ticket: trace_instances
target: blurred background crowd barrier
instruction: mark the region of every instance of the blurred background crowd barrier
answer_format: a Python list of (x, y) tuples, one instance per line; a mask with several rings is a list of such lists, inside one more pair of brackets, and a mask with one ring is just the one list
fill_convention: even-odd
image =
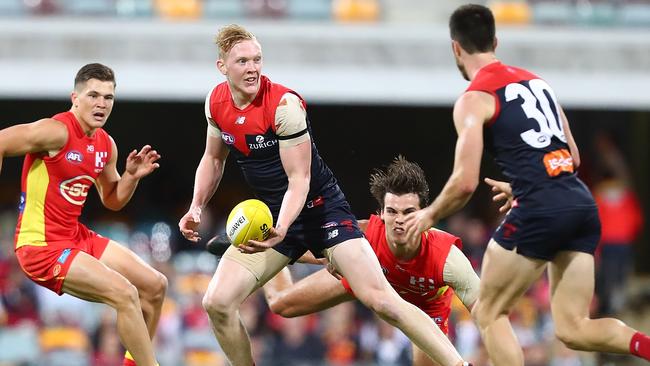
[[(205, 142), (204, 95), (224, 78), (215, 69), (216, 49), (212, 40), (220, 26), (239, 22), (257, 35), (264, 49), (265, 74), (305, 96), (318, 149), (338, 177), (357, 217), (366, 218), (377, 209), (366, 183), (371, 170), (388, 164), (399, 152), (424, 167), (434, 195), (440, 190), (452, 169), (455, 133), (451, 119), (452, 104), (467, 86), (458, 73), (450, 49), (446, 18), (463, 1), (387, 0), (0, 0), (0, 128), (36, 120), (68, 109), (74, 74), (84, 63), (101, 62), (115, 68), (117, 79), (116, 105), (106, 128), (120, 147), (119, 170), (127, 151), (151, 143), (162, 155), (161, 168), (142, 182), (131, 203), (118, 214), (102, 208), (96, 195), (90, 195), (81, 222), (127, 246), (168, 276), (170, 287), (155, 343), (161, 365), (213, 366), (226, 365), (200, 301), (218, 260), (203, 250), (204, 243), (190, 244), (178, 234), (177, 223), (190, 202), (194, 175)], [(478, 2), (492, 7), (498, 22), (498, 56), (503, 62), (527, 68), (549, 81), (566, 111), (583, 158), (580, 174), (595, 194), (601, 211), (603, 238), (597, 257), (597, 293), (593, 305), (593, 315), (615, 314), (642, 331), (650, 332), (650, 240), (645, 225), (649, 210), (650, 72), (650, 0), (531, 0)], [(13, 237), (19, 196), (22, 159), (5, 158), (0, 179), (0, 366), (119, 365), (123, 354), (115, 328), (114, 314), (108, 307), (57, 296), (29, 282), (18, 267), (13, 254)], [(251, 333), (259, 366), (344, 365), (408, 365), (408, 339), (357, 304), (351, 302), (313, 316), (284, 320), (268, 312), (263, 297), (255, 293), (240, 311)], [(526, 366), (637, 365), (629, 358), (577, 353), (555, 341), (549, 310), (548, 282), (541, 279), (520, 302), (511, 320), (525, 351)], [(467, 208), (441, 223), (441, 227), (464, 239), (463, 250), (478, 272), (487, 241), (501, 219), (486, 187), (481, 186)], [(223, 231), (225, 216), (236, 203), (252, 196), (232, 162), (203, 219), (202, 238)], [(477, 366), (489, 365), (476, 329), (467, 313), (455, 303), (450, 334), (460, 352)], [(293, 265), (292, 272), (298, 279), (320, 268), (307, 265)], [(500, 178), (489, 156), (485, 156), (482, 175)]]

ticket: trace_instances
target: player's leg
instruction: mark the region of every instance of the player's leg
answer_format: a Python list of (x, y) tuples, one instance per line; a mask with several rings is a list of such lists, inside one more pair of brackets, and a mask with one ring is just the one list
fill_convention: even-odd
[(353, 300), (354, 296), (347, 292), (341, 281), (337, 279), (325, 269), (320, 270), (308, 276), (293, 284), (289, 269), (285, 267), (274, 277), (264, 285), (263, 289), (268, 304), (271, 311), (284, 317), (296, 317), (321, 311), (334, 306), (343, 302)]
[(499, 245), (496, 241), (490, 239), (482, 264), (481, 279), (479, 297), (472, 310), (472, 314), (480, 331), (483, 340), (491, 360), (495, 366), (512, 366), (523, 365), (523, 352), (517, 340), (508, 318), (508, 314), (516, 302), (542, 273), (546, 266), (546, 261), (526, 257), (518, 254), (513, 250), (507, 250)]
[(167, 280), (165, 276), (146, 263), (133, 252), (121, 245), (110, 240), (99, 260), (112, 269), (123, 275), (127, 280), (137, 288), (144, 318), (151, 338), (153, 338), (160, 316), (161, 311), (167, 288)]
[(119, 273), (111, 269), (92, 256), (84, 252), (77, 252), (69, 268), (62, 286), (62, 292), (85, 300), (104, 303), (114, 308), (117, 313), (117, 329), (121, 342), (130, 353), (139, 366), (156, 366), (152, 343), (144, 320), (138, 293), (138, 289)]
[(416, 346), (417, 345), (412, 344), (412, 350), (413, 360), (412, 365), (415, 366), (439, 366), (441, 365), (437, 363), (430, 358), (426, 353)]
[(253, 362), (250, 341), (248, 334), (240, 318), (239, 308), (242, 303), (251, 293), (262, 285), (289, 263), (290, 259), (274, 250), (270, 250), (252, 254), (242, 254), (234, 247), (230, 247), (225, 253), (219, 264), (215, 273), (211, 280), (203, 300), (203, 305), (209, 316), (215, 336), (229, 361), (233, 366), (252, 366)]
[(356, 238), (341, 243), (327, 250), (330, 261), (335, 267), (348, 281), (357, 298), (386, 321), (390, 324), (397, 327), (431, 357), (444, 366), (457, 365), (462, 365), (463, 361), (451, 343), (430, 317), (418, 308), (402, 299), (389, 284), (383, 274), (376, 256), (367, 241), (362, 238)]
[(633, 336), (637, 331), (627, 326), (619, 320), (611, 318), (589, 319), (589, 311), (594, 289), (594, 257), (590, 254), (571, 251), (564, 251), (559, 253), (549, 266), (549, 275), (551, 286), (551, 308), (558, 338), (570, 348), (575, 350), (609, 352), (614, 353), (630, 353), (630, 343)]

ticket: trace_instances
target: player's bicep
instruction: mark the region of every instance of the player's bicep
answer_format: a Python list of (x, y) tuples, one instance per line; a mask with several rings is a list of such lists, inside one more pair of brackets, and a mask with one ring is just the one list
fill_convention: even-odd
[(295, 94), (290, 93), (286, 93), (282, 98), (276, 110), (275, 117), (276, 134), (277, 134), (280, 148), (284, 148), (294, 146), (310, 140), (307, 126), (306, 115), (302, 102)]
[(43, 152), (57, 152), (64, 147), (67, 141), (68, 135), (67, 129), (62, 122), (49, 118), (34, 122), (12, 126), (0, 131), (0, 153), (4, 156), (21, 156), (28, 153)]
[(280, 156), (283, 167), (288, 177), (290, 182), (295, 179), (306, 179), (308, 182), (310, 178), (311, 162), (311, 143), (305, 141), (300, 144), (279, 149), (280, 151)]
[(454, 245), (451, 248), (446, 260), (443, 271), (443, 280), (447, 285), (451, 286), (458, 297), (470, 311), (478, 297), (480, 285), (480, 281), (478, 276), (471, 265), (469, 261), (459, 248)]
[(454, 170), (467, 170), (477, 181), (479, 172), (483, 149), (483, 132), (484, 124), (490, 119), (494, 112), (493, 97), (487, 93), (477, 92), (469, 92), (460, 97), (454, 107), (453, 117), (458, 136), (455, 154), (455, 161)]

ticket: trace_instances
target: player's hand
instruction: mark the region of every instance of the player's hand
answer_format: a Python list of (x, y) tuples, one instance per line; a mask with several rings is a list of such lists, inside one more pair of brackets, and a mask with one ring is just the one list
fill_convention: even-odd
[(247, 243), (243, 243), (238, 246), (238, 250), (243, 253), (247, 253), (250, 254), (264, 251), (271, 248), (279, 243), (285, 239), (286, 233), (286, 229), (280, 228), (271, 228), (270, 231), (269, 236), (266, 240), (262, 241), (249, 240)]
[(427, 207), (410, 213), (404, 217), (404, 221), (403, 226), (405, 233), (405, 238), (407, 242), (411, 242), (416, 239), (423, 232), (431, 228), (435, 223), (432, 217), (431, 213)]
[(191, 207), (185, 215), (181, 219), (178, 225), (181, 232), (184, 237), (188, 240), (194, 242), (198, 242), (201, 238), (198, 231), (198, 227), (200, 223), (201, 211), (202, 211), (200, 207)]
[(143, 178), (151, 173), (160, 166), (157, 162), (161, 157), (150, 145), (146, 145), (138, 152), (135, 149), (127, 156), (125, 172), (137, 179)]
[(499, 209), (499, 212), (506, 212), (512, 208), (513, 201), (512, 188), (508, 182), (494, 180), (490, 178), (485, 178), (484, 180), (486, 184), (490, 185), (491, 189), (494, 195), (491, 199), (495, 202), (506, 200), (503, 204)]

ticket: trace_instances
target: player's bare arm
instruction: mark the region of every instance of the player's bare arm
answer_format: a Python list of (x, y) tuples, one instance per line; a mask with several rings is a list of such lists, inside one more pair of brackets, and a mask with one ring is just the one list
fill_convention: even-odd
[(15, 125), (7, 128), (0, 131), (0, 172), (2, 165), (2, 159), (6, 156), (22, 156), (29, 153), (46, 152), (51, 156), (55, 155), (61, 149), (65, 146), (68, 138), (68, 133), (64, 124), (51, 118), (46, 118), (31, 123)]
[(280, 148), (280, 155), (283, 166), (288, 178), (288, 187), (283, 199), (275, 227), (271, 229), (271, 233), (268, 239), (262, 242), (250, 240), (246, 245), (240, 245), (239, 247), (242, 252), (252, 253), (266, 250), (281, 242), (284, 238), (289, 227), (297, 217), (303, 208), (305, 204), (310, 185), (311, 157), (311, 144), (308, 140), (297, 145), (285, 148)]
[(470, 91), (461, 96), (454, 106), (453, 118), (458, 136), (455, 153), (454, 167), (451, 175), (441, 192), (431, 205), (408, 215), (405, 219), (405, 225), (408, 239), (413, 240), (417, 235), (433, 226), (441, 219), (455, 212), (464, 206), (471, 197), (478, 184), (483, 145), (483, 125), (491, 118), (495, 110), (494, 99), (489, 93)]
[(208, 131), (206, 139), (206, 146), (202, 157), (196, 171), (194, 189), (192, 202), (188, 211), (179, 222), (179, 227), (183, 236), (190, 241), (197, 242), (201, 239), (198, 232), (202, 210), (212, 197), (218, 187), (223, 174), (225, 165), (229, 152), (222, 140), (218, 129), (212, 125), (208, 125)]
[(568, 120), (562, 108), (558, 106), (559, 108), (559, 112), (561, 120), (562, 120), (563, 128), (567, 142), (569, 146), (570, 152), (573, 160), (573, 164), (575, 169), (579, 168), (580, 164), (580, 156), (578, 148), (570, 129)]
[(116, 164), (118, 154), (117, 147), (113, 139), (111, 138), (112, 151), (111, 157), (102, 172), (98, 178), (97, 185), (101, 200), (106, 208), (116, 211), (124, 207), (130, 200), (135, 190), (140, 179), (148, 175), (160, 166), (157, 162), (160, 158), (160, 155), (148, 145), (143, 146), (140, 151), (134, 150), (129, 153), (126, 160), (126, 166), (124, 174), (120, 176), (117, 171)]
[(311, 140), (307, 129), (306, 112), (302, 103), (296, 95), (291, 93), (286, 93), (281, 99), (276, 109), (275, 120), (276, 132), (279, 138), (279, 146), (280, 158), (285, 172), (288, 178), (288, 188), (283, 198), (276, 225), (271, 231), (269, 238), (265, 242), (249, 241), (249, 245), (243, 245), (239, 247), (241, 251), (251, 253), (265, 250), (272, 247), (283, 240), (289, 227), (303, 209), (309, 192), (311, 176)]

